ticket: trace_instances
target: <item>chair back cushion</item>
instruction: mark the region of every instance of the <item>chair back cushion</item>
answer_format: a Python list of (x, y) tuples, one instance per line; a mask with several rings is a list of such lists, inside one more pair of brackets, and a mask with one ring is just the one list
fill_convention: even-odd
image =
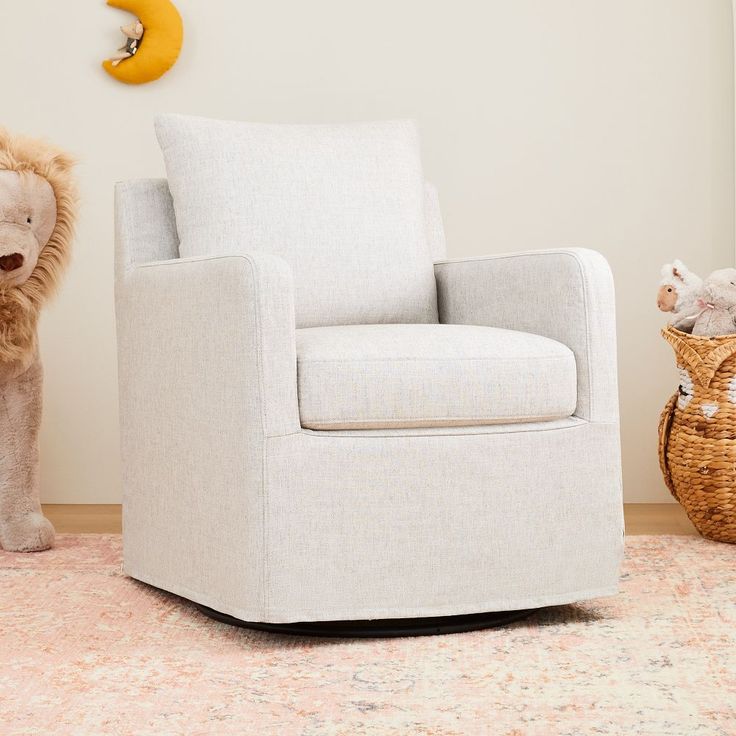
[(156, 132), (162, 150), (177, 221), (181, 257), (264, 251), (283, 257), (293, 269), (297, 327), (397, 322), (418, 323), (437, 322), (436, 291), (432, 262), (425, 229), (425, 195), (416, 128), (410, 120), (342, 125), (302, 125), (229, 122), (177, 115), (161, 115), (156, 118)]

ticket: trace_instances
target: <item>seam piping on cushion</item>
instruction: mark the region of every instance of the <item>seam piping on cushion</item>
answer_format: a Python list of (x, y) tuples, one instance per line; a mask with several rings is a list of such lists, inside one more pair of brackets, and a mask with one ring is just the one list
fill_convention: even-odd
[[(485, 432), (452, 432), (452, 427), (438, 428), (428, 428), (438, 430), (434, 433), (410, 434), (385, 434), (388, 430), (363, 430), (372, 434), (365, 434), (358, 430), (312, 430), (303, 427), (300, 433), (307, 436), (330, 439), (341, 438), (352, 439), (356, 438), (365, 439), (389, 439), (420, 438), (435, 439), (439, 437), (472, 437), (510, 434), (515, 433), (562, 431), (578, 429), (584, 425), (618, 427), (615, 422), (593, 422), (579, 416), (573, 415), (567, 419), (578, 420), (564, 426), (551, 427), (547, 426), (536, 427), (532, 429), (527, 428), (522, 424), (501, 433), (497, 431)], [(393, 430), (399, 432), (402, 430)]]
[(263, 363), (261, 351), (261, 305), (260, 301), (262, 297), (258, 282), (256, 266), (252, 258), (242, 255), (249, 267), (253, 284), (254, 302), (254, 316), (256, 356), (261, 424), (261, 497), (262, 511), (261, 515), (262, 531), (262, 589), (261, 593), (262, 597), (263, 620), (268, 620), (268, 609), (269, 605), (268, 592), (268, 565), (267, 561), (268, 549), (266, 476), (267, 452), (266, 432), (267, 428), (267, 421), (265, 405), (265, 394), (263, 374)]
[(571, 255), (570, 249), (546, 249), (538, 251), (533, 250), (510, 253), (453, 259), (444, 259), (433, 263), (436, 266), (442, 266), (489, 261), (502, 260), (508, 260), (516, 258), (542, 256)]
[(588, 301), (589, 291), (589, 286), (585, 271), (580, 258), (575, 253), (569, 252), (565, 253), (574, 259), (577, 265), (582, 285), (583, 309), (585, 324), (585, 342), (588, 384), (589, 414), (591, 418), (595, 415), (595, 396), (592, 367), (590, 338), (591, 330)]
[[(469, 417), (465, 416), (455, 417), (429, 417), (425, 419), (413, 419), (399, 420), (392, 418), (375, 418), (362, 420), (342, 419), (333, 418), (329, 419), (310, 419), (306, 421), (328, 424), (354, 424), (358, 425), (370, 423), (403, 423), (407, 424), (411, 422), (451, 422), (455, 424), (424, 427), (420, 427), (426, 429), (438, 429), (469, 426), (502, 426), (506, 424), (520, 424), (537, 423), (574, 418), (575, 414), (555, 414), (500, 417), (493, 419), (485, 417)], [(368, 429), (380, 429), (384, 428), (399, 429), (412, 429), (417, 427), (408, 426), (404, 427), (373, 427)], [(460, 422), (469, 422), (469, 424), (460, 424)]]
[(548, 356), (520, 357), (506, 357), (492, 358), (488, 357), (474, 358), (402, 358), (328, 359), (297, 358), (297, 363), (332, 363), (336, 364), (351, 363), (399, 363), (404, 362), (408, 363), (415, 362), (445, 362), (449, 363), (465, 361), (486, 362), (493, 362), (544, 361), (568, 361), (574, 356), (570, 350), (570, 355)]

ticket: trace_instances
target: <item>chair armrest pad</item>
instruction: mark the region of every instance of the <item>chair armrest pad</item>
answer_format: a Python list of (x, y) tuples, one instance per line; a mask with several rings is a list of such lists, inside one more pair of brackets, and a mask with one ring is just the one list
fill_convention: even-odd
[(567, 345), (575, 354), (578, 376), (578, 400), (576, 415), (592, 421), (618, 422), (618, 400), (616, 354), (615, 301), (611, 271), (604, 257), (593, 250), (572, 248), (516, 253), (435, 263), (440, 321), (444, 323), (488, 325), (543, 335)]
[(181, 420), (218, 422), (230, 413), (233, 404), (250, 430), (266, 437), (286, 434), (299, 429), (296, 378), (295, 330), (292, 274), (286, 262), (274, 255), (257, 253), (245, 255), (212, 256), (159, 261), (136, 266), (118, 280), (116, 296), (122, 412), (142, 401), (160, 403), (163, 390), (177, 394)]

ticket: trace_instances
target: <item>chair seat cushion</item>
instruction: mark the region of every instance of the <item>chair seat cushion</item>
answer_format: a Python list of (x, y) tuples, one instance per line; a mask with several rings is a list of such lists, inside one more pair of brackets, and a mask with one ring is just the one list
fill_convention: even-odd
[(490, 327), (431, 324), (390, 324), (304, 328), (296, 331), (299, 405), (302, 427), (319, 430), (438, 427), (552, 420), (572, 415), (576, 405), (576, 368), (573, 353), (563, 344), (538, 335)]

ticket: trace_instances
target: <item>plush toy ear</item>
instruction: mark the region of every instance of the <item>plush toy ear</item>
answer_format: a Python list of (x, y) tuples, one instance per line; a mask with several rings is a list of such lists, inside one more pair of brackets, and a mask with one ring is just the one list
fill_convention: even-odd
[(690, 272), (686, 265), (680, 260), (676, 259), (673, 263), (672, 267), (673, 275), (677, 278), (684, 282), (690, 274)]
[(661, 276), (666, 279), (673, 277), (674, 268), (672, 264), (664, 264), (661, 269)]
[(75, 159), (71, 155), (64, 153), (57, 153), (51, 160), (50, 165), (54, 172), (63, 175), (69, 174), (74, 167), (76, 163)]

